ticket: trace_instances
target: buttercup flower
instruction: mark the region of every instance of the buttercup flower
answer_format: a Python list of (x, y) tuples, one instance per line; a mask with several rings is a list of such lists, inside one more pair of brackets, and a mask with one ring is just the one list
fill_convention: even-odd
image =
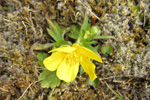
[(95, 60), (101, 63), (102, 63), (100, 56), (99, 56), (90, 50), (75, 43), (75, 44), (72, 45), (72, 47), (68, 46), (63, 46), (59, 48), (57, 48), (53, 50), (49, 51), (49, 53), (55, 51), (57, 52), (52, 53), (52, 55), (44, 60), (43, 62), (45, 66), (48, 70), (53, 71), (57, 70), (56, 74), (58, 78), (65, 81), (65, 82), (69, 82), (73, 81), (76, 77), (79, 70), (79, 66), (81, 63), (81, 65), (84, 70), (89, 76), (89, 77), (92, 82), (97, 77), (95, 73), (95, 65), (89, 60), (91, 59)]

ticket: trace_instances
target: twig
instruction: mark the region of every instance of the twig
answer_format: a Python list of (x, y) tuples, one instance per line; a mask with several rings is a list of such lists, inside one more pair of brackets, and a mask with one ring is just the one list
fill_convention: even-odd
[(10, 92), (9, 91), (4, 89), (0, 87), (1, 90), (6, 92)]
[(22, 23), (25, 28), (25, 32), (27, 36), (28, 30), (27, 32), (27, 28), (23, 20)]
[(49, 100), (50, 100), (52, 95), (55, 88), (53, 88), (51, 93), (49, 97), (48, 96)]
[(105, 82), (106, 86), (119, 98), (119, 100), (123, 100), (123, 98), (114, 91), (107, 83), (108, 82)]
[(90, 10), (92, 9), (90, 9), (79, 0), (77, 1), (84, 6), (93, 16), (94, 14), (94, 18), (95, 17), (99, 20), (101, 19), (95, 14)]
[[(24, 95), (31, 86), (33, 83), (33, 81), (26, 89), (23, 93), (19, 98), (18, 100), (20, 100)], [(39, 82), (40, 81), (35, 81), (35, 83)]]
[(112, 76), (110, 77), (99, 79), (100, 80), (105, 80), (109, 79), (116, 78), (116, 76)]

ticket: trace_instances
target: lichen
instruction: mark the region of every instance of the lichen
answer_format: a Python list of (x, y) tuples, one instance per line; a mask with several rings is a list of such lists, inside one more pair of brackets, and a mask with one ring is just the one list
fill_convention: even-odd
[[(105, 82), (109, 83), (111, 87), (125, 99), (150, 99), (149, 89), (150, 90), (149, 84), (150, 84), (149, 76), (150, 70), (150, 13), (150, 5), (149, 0), (63, 0), (25, 0), (21, 1), (17, 0), (0, 0), (0, 13), (2, 13), (0, 16), (0, 82), (0, 100), (9, 99), (15, 99), (22, 98), (24, 99), (29, 98), (35, 100), (37, 99), (42, 100), (46, 100), (51, 94), (51, 99), (93, 99), (97, 100), (102, 99), (116, 99), (116, 95), (115, 97), (106, 86)], [(79, 76), (72, 84), (68, 85), (64, 83), (54, 89), (53, 93), (49, 90), (53, 90), (53, 88), (47, 89), (41, 87), (38, 81), (38, 77), (41, 70), (40, 66), (38, 65), (36, 56), (38, 51), (32, 51), (31, 48), (34, 43), (49, 43), (53, 41), (46, 30), (48, 23), (46, 22), (45, 15), (47, 12), (52, 21), (56, 21), (60, 26), (65, 28), (69, 27), (74, 24), (78, 24), (80, 26), (83, 21), (83, 19), (86, 12), (91, 23), (93, 17), (99, 17), (98, 22), (94, 23), (100, 28), (101, 33), (100, 35), (114, 36), (117, 40), (97, 40), (102, 44), (106, 43), (112, 45), (114, 51), (112, 55), (102, 55), (103, 64), (98, 64), (94, 62), (97, 66), (96, 69), (96, 73), (100, 81), (98, 88), (85, 84), (87, 75), (83, 73), (82, 77)], [(134, 5), (139, 11), (133, 9)], [(101, 53), (100, 48), (98, 53)]]

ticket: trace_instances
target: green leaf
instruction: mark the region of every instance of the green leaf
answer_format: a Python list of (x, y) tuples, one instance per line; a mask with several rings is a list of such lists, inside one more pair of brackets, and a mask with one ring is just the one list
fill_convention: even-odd
[(59, 40), (64, 40), (64, 39), (63, 35), (64, 37), (63, 32), (65, 30), (61, 30), (61, 29), (57, 23), (55, 22), (54, 21), (54, 26), (57, 27), (53, 29), (53, 31), (55, 34), (57, 38), (57, 42)]
[(100, 30), (98, 26), (92, 26), (91, 29), (91, 35), (93, 35), (91, 36), (98, 35), (100, 34)]
[(64, 45), (68, 45), (71, 46), (71, 43), (64, 40), (58, 40), (55, 45), (57, 48)]
[(101, 48), (101, 51), (103, 54), (108, 53), (106, 54), (110, 54), (113, 50), (112, 46), (110, 45), (105, 44), (105, 46), (104, 44)]
[(99, 81), (97, 77), (93, 82), (89, 79), (91, 78), (88, 78), (86, 82), (87, 84), (92, 85), (96, 87), (98, 87), (99, 83)]
[(54, 31), (59, 32), (61, 32), (61, 28), (59, 26), (55, 21), (54, 23), (54, 27), (55, 25)]
[(88, 23), (88, 19), (87, 15), (85, 15), (83, 23), (80, 30), (80, 35), (82, 39), (84, 37), (85, 31), (87, 28)]
[(50, 56), (46, 53), (38, 53), (37, 58), (38, 58), (38, 62), (41, 67), (45, 67), (43, 63), (43, 60), (48, 57)]
[(139, 21), (143, 20), (142, 19), (142, 15), (140, 13), (139, 17)]
[(87, 39), (87, 38), (91, 37), (91, 35), (90, 31), (85, 31), (85, 33), (83, 39)]
[(80, 67), (80, 75), (81, 75), (85, 72), (82, 67), (81, 65)]
[(82, 43), (81, 45), (86, 48), (92, 51), (98, 55), (100, 55), (98, 53), (92, 46)]
[(49, 22), (50, 28), (47, 28), (47, 30), (50, 36), (56, 41), (60, 40), (64, 40), (64, 35), (66, 31), (65, 29), (61, 29), (57, 23), (55, 22), (53, 23), (48, 16), (48, 14), (46, 14), (46, 17), (48, 24)]
[(98, 51), (100, 44), (99, 44), (95, 46), (94, 48), (98, 53)]
[(116, 38), (112, 36), (94, 36), (94, 39), (115, 39), (116, 41)]
[(41, 86), (49, 88), (50, 87), (54, 87), (59, 86), (59, 85), (61, 81), (62, 80), (58, 79), (58, 77), (56, 75), (56, 71), (52, 71), (47, 70), (43, 71), (39, 77), (39, 80), (41, 80)]
[(121, 100), (123, 100), (123, 98), (118, 95), (106, 82), (105, 83), (110, 90)]
[(33, 49), (36, 50), (45, 50), (49, 48), (54, 46), (55, 43), (47, 43), (45, 44), (37, 44), (37, 46)]
[(141, 10), (136, 6), (133, 6), (132, 9), (136, 11), (137, 13)]
[(72, 25), (70, 29), (70, 33), (67, 35), (71, 38), (76, 39), (79, 37), (80, 31), (79, 33), (80, 28), (78, 26), (74, 25)]
[[(91, 24), (88, 23), (86, 30), (86, 31), (90, 31), (91, 29)], [(87, 20), (87, 22), (88, 22), (88, 21)]]
[(47, 28), (48, 33), (56, 42), (58, 40), (56, 35), (51, 29)]
[(90, 37), (82, 41), (83, 44), (87, 44), (88, 45), (97, 43), (97, 41), (92, 41), (92, 38)]

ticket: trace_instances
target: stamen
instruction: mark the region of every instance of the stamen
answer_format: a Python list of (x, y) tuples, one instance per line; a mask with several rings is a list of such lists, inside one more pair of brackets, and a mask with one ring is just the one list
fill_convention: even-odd
[(69, 53), (66, 58), (66, 64), (69, 64), (69, 66), (73, 66), (74, 65), (78, 62), (79, 62), (79, 54), (78, 56), (76, 52), (71, 52), (73, 53)]

